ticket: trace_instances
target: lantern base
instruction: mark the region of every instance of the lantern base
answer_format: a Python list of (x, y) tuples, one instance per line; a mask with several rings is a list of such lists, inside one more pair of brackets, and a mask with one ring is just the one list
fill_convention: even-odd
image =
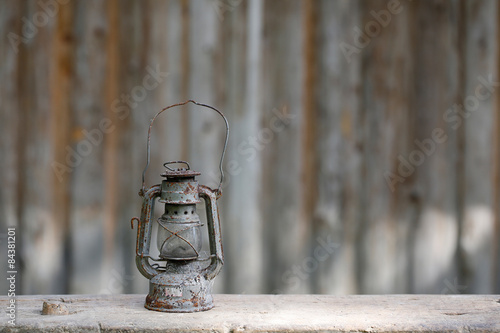
[(213, 308), (213, 299), (211, 293), (211, 289), (213, 282), (206, 279), (200, 272), (201, 270), (198, 262), (194, 261), (190, 263), (175, 263), (170, 262), (167, 266), (167, 271), (154, 276), (150, 281), (149, 293), (146, 298), (145, 307), (150, 310), (165, 312), (192, 312), (205, 311)]

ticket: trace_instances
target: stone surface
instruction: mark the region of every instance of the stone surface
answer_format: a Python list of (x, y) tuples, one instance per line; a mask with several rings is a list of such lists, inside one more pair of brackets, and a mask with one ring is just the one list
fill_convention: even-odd
[[(178, 314), (149, 311), (143, 307), (145, 295), (119, 295), (91, 296), (66, 295), (62, 296), (21, 296), (16, 299), (17, 310), (16, 326), (9, 325), (7, 311), (9, 300), (6, 296), (0, 297), (0, 332), (169, 332), (500, 332), (500, 296), (492, 295), (390, 295), (370, 296), (288, 295), (214, 295), (215, 307), (209, 311), (196, 313)], [(41, 316), (43, 301), (50, 302), (62, 302), (71, 314), (63, 316)]]

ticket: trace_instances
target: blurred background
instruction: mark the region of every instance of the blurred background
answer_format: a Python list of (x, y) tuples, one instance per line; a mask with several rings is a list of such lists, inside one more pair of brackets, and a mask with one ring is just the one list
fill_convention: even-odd
[[(224, 165), (226, 176), (219, 205), (226, 262), (214, 285), (217, 293), (321, 293), (334, 294), (373, 293), (500, 293), (500, 194), (498, 90), (500, 86), (499, 59), (499, 6), (496, 0), (364, 1), (207, 0), (203, 1), (76, 1), (65, 0), (1, 1), (0, 6), (0, 220), (1, 246), (0, 267), (7, 267), (7, 226), (16, 227), (17, 294), (102, 293), (147, 293), (148, 281), (140, 275), (134, 264), (136, 230), (131, 230), (130, 219), (140, 214), (141, 174), (146, 162), (146, 139), (150, 119), (164, 106), (191, 99), (218, 107), (229, 119), (231, 134)], [(185, 159), (201, 174), (200, 183), (216, 187), (219, 179), (218, 166), (224, 138), (224, 124), (214, 112), (191, 106), (174, 109), (158, 118), (152, 132), (152, 158), (146, 185), (159, 184), (164, 161)], [(7, 280), (0, 279), (1, 290), (7, 291)]]

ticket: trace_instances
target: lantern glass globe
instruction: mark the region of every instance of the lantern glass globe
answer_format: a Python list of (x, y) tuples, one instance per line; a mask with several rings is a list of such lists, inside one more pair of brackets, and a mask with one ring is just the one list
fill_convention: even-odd
[[(166, 213), (158, 219), (157, 245), (160, 254), (160, 258), (171, 260), (192, 260), (197, 259), (202, 247), (201, 226), (198, 215), (194, 209), (173, 210), (174, 214)], [(187, 215), (183, 213), (188, 212)]]

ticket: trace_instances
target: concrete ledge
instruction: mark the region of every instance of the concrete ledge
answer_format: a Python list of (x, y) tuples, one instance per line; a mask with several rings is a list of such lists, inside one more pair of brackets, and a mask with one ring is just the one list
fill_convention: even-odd
[[(16, 299), (17, 311), (16, 326), (8, 324), (7, 308), (9, 300), (6, 296), (0, 297), (0, 332), (195, 332), (500, 332), (500, 295), (391, 295), (369, 296), (289, 295), (215, 295), (215, 308), (206, 312), (177, 314), (148, 311), (143, 306), (145, 295), (122, 295), (88, 296), (69, 295), (57, 296), (21, 296)], [(41, 315), (43, 301), (60, 301), (70, 314), (64, 315)]]

